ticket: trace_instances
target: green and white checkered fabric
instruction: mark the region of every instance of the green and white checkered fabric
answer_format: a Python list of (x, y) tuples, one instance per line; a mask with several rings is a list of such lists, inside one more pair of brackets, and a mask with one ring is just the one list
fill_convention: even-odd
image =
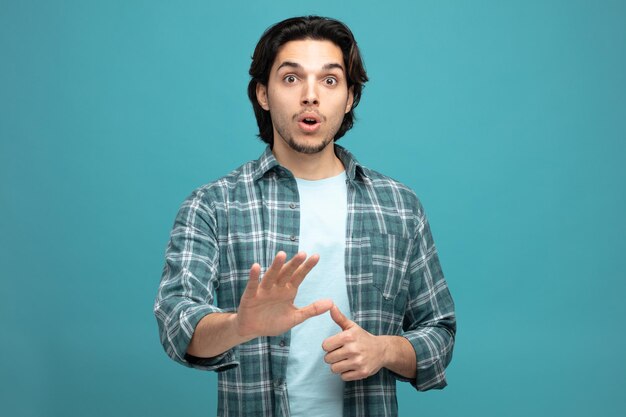
[[(291, 173), (279, 164), (268, 147), (258, 160), (249, 162), (222, 178), (195, 190), (182, 205), (176, 218), (166, 253), (166, 261), (154, 309), (159, 327), (161, 341), (168, 355), (184, 365), (200, 369), (218, 371), (218, 416), (289, 416), (288, 389), (285, 379), (291, 332), (275, 337), (261, 337), (240, 345), (217, 357), (208, 359), (191, 357), (185, 353), (196, 325), (202, 317), (213, 312), (235, 312), (247, 282), (251, 265), (256, 262), (262, 266), (262, 275), (280, 249), (290, 258), (298, 252), (299, 224), (299, 199), (296, 181)], [(347, 286), (353, 321), (374, 335), (401, 335), (408, 339), (416, 350), (417, 379), (408, 381), (420, 391), (446, 386), (445, 369), (451, 359), (456, 328), (454, 305), (441, 269), (437, 253), (423, 209), (414, 192), (402, 184), (361, 165), (342, 147), (335, 145), (336, 154), (343, 162), (347, 174), (348, 208), (345, 261)], [(406, 380), (384, 368), (367, 379), (345, 383), (344, 416), (397, 416), (396, 379)]]

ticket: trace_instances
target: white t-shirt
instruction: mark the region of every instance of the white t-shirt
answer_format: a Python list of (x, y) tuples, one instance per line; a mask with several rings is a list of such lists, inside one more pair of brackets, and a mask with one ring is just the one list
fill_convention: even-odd
[[(345, 268), (345, 244), (347, 209), (347, 196), (346, 175), (344, 171), (337, 176), (315, 181), (296, 179), (300, 198), (300, 225), (299, 250), (307, 252), (307, 257), (317, 252), (320, 256), (319, 262), (307, 276), (299, 288), (295, 303), (300, 308), (322, 298), (330, 298), (346, 316), (351, 317), (346, 285)], [(335, 417), (343, 415), (343, 395), (344, 383), (339, 376), (330, 372), (330, 367), (323, 359), (325, 353), (321, 346), (325, 339), (342, 331), (328, 313), (310, 319), (291, 330), (291, 340), (287, 370), (287, 386), (291, 415), (295, 417), (304, 416), (324, 416)]]

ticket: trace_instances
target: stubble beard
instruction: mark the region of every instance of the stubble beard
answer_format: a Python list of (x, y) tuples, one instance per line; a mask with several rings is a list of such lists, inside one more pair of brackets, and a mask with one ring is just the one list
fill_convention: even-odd
[[(334, 142), (334, 137), (340, 126), (337, 126), (336, 130), (329, 132), (327, 136), (323, 138), (321, 142), (312, 143), (307, 139), (305, 134), (305, 138), (301, 141), (297, 141), (292, 133), (280, 123), (275, 123), (276, 131), (285, 143), (294, 151), (305, 154), (315, 154), (322, 151), (330, 144)], [(298, 115), (295, 115), (293, 119), (295, 121)], [(327, 122), (324, 117), (324, 122)]]
[(287, 133), (280, 132), (277, 128), (277, 130), (280, 136), (289, 147), (293, 150), (300, 153), (307, 154), (315, 154), (320, 152), (324, 150), (329, 144), (333, 142), (333, 137), (328, 137), (324, 138), (321, 142), (313, 143), (304, 143), (296, 141), (293, 137), (294, 136)]

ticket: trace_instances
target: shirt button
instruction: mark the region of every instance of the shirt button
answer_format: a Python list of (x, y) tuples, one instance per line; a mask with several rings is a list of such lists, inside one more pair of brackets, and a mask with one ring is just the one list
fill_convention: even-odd
[(279, 344), (280, 347), (284, 347), (286, 344), (284, 340), (281, 340)]
[(292, 202), (292, 203), (289, 204), (289, 206), (291, 209), (295, 209), (296, 208), (296, 204)]
[(297, 239), (295, 235), (291, 235), (290, 238), (291, 241), (295, 241)]

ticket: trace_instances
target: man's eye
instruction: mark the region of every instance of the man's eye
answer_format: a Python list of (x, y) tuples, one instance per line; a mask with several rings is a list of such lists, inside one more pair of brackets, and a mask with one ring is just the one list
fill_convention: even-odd
[(294, 83), (296, 80), (295, 76), (291, 75), (289, 75), (284, 78), (284, 80), (285, 82), (290, 83)]
[(336, 78), (333, 77), (329, 77), (328, 79), (327, 77), (325, 81), (327, 85), (332, 86), (337, 85), (338, 82)]

